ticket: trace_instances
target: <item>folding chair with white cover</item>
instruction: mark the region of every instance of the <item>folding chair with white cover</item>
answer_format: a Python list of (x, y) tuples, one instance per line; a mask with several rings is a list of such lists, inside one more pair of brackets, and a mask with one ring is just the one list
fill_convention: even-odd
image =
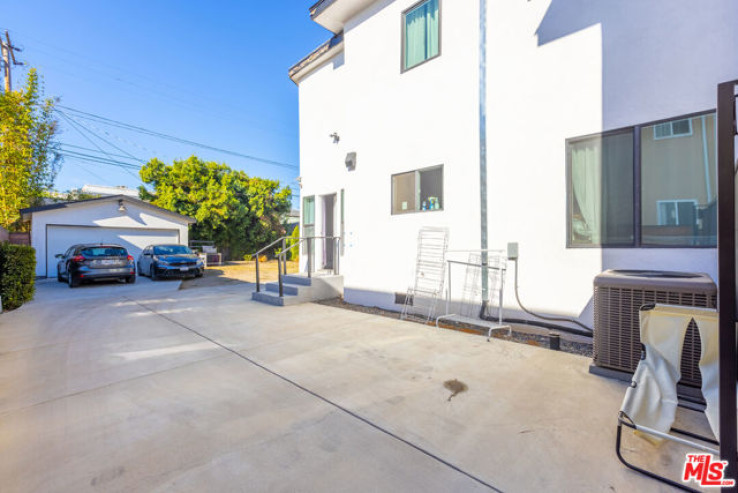
[(643, 348), (642, 357), (634, 374), (631, 385), (627, 390), (618, 418), (616, 445), (617, 456), (627, 467), (680, 489), (688, 491), (698, 491), (625, 461), (621, 451), (622, 426), (638, 432), (655, 446), (666, 439), (705, 452), (720, 456), (716, 439), (672, 427), (675, 420), (678, 405), (677, 384), (681, 377), (680, 365), (686, 330), (693, 319), (696, 324), (701, 338), (701, 354), (699, 366), (702, 377), (702, 393), (706, 403), (705, 415), (715, 437), (719, 437), (718, 400), (718, 322), (717, 311), (713, 309), (665, 305), (644, 305), (640, 311), (640, 337)]

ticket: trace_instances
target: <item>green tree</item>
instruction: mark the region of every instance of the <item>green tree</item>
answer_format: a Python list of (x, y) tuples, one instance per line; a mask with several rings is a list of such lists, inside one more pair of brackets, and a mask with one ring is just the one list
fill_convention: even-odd
[(43, 99), (38, 75), (35, 69), (30, 69), (24, 89), (0, 94), (0, 226), (14, 230), (23, 228), (19, 221), (19, 210), (23, 208), (38, 205), (46, 192), (52, 185), (61, 162), (58, 142), (54, 141), (58, 130), (58, 121), (53, 117), (54, 103), (53, 99)]
[(176, 160), (170, 166), (155, 158), (149, 161), (140, 171), (142, 182), (153, 187), (153, 193), (141, 186), (139, 190), (141, 198), (166, 209), (196, 218), (197, 222), (192, 228), (190, 235), (193, 239), (214, 241), (218, 247), (232, 258), (242, 258), (244, 254), (254, 252), (260, 247), (284, 234), (280, 219), (291, 207), (291, 192), (289, 187), (280, 187), (279, 181), (247, 176), (245, 172), (232, 169), (225, 164), (204, 161), (195, 156), (183, 160)]

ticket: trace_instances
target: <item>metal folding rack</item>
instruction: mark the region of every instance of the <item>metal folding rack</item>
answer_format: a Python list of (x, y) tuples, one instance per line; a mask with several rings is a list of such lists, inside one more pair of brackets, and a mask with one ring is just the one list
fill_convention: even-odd
[[(505, 253), (501, 251), (481, 251), (470, 253), (467, 262), (452, 260), (447, 260), (448, 268), (448, 277), (446, 293), (446, 313), (436, 318), (436, 326), (442, 320), (449, 320), (487, 328), (487, 339), (489, 340), (494, 330), (507, 329), (510, 336), (512, 330), (509, 325), (504, 324), (502, 307), (505, 278), (507, 267), (507, 258)], [(466, 269), (460, 297), (456, 296), (452, 289), (452, 282), (453, 267), (462, 267)]]
[(414, 285), (408, 289), (401, 317), (403, 319), (412, 318), (428, 323), (435, 314), (438, 298), (442, 296), (445, 278), (446, 261), (446, 253), (448, 246), (448, 230), (444, 228), (427, 228), (421, 228), (418, 235), (417, 253)]

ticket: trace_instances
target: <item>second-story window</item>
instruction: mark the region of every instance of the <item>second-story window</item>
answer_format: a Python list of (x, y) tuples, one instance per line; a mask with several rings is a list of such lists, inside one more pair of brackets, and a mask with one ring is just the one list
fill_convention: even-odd
[(436, 57), (440, 54), (440, 23), (439, 0), (425, 0), (403, 12), (403, 71), (414, 67), (426, 61)]

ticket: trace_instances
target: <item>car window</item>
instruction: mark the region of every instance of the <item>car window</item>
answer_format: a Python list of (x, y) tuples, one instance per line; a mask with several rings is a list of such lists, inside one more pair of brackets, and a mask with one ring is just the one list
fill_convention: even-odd
[(173, 255), (192, 254), (192, 252), (187, 246), (181, 245), (165, 245), (161, 246), (154, 246), (154, 255)]
[(98, 247), (86, 247), (81, 250), (80, 254), (87, 258), (103, 257), (114, 256), (118, 256), (123, 257), (128, 255), (125, 249), (121, 247), (109, 246), (100, 246)]

